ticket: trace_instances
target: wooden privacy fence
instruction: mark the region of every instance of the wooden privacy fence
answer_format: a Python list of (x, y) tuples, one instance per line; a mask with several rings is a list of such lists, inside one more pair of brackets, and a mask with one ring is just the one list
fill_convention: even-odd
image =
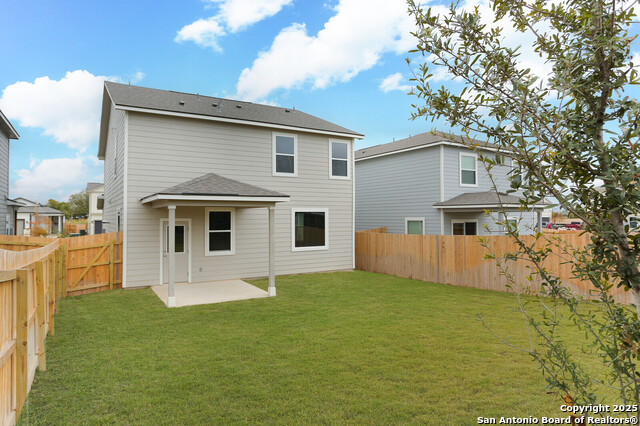
[(0, 273), (0, 425), (13, 425), (19, 416), (32, 383), (37, 368), (46, 370), (45, 339), (47, 333), (54, 334), (54, 314), (58, 309), (58, 302), (65, 292), (66, 269), (64, 263), (64, 248), (57, 239), (44, 247), (26, 252), (2, 253)]
[(67, 277), (67, 291), (69, 295), (78, 295), (118, 288), (122, 286), (122, 232), (109, 233), (68, 238), (62, 239), (68, 250)]
[(80, 233), (81, 230), (87, 230), (87, 223), (73, 223), (67, 222), (64, 227), (67, 234), (73, 234)]
[(122, 232), (117, 232), (58, 239), (16, 236), (0, 236), (0, 249), (19, 251), (27, 250), (32, 251), (36, 248), (41, 247), (54, 241), (58, 241), (65, 248), (66, 282), (67, 293), (72, 296), (108, 290), (121, 287), (122, 279)]
[[(510, 236), (485, 236), (489, 251), (481, 245), (478, 236), (426, 235), (387, 234), (380, 230), (376, 232), (356, 232), (355, 247), (356, 269), (439, 283), (501, 291), (511, 291), (507, 278), (501, 274), (496, 260), (484, 260), (484, 256), (490, 251), (498, 257), (516, 248)], [(579, 295), (589, 296), (592, 288), (591, 283), (572, 278), (571, 265), (564, 263), (566, 258), (558, 247), (553, 247), (554, 255), (549, 256), (546, 266)], [(504, 262), (517, 283), (527, 285), (532, 292), (538, 292), (540, 288), (540, 280), (530, 281), (526, 278), (532, 271), (530, 262), (519, 260)], [(574, 247), (583, 247), (588, 243), (589, 235), (577, 233), (558, 236), (565, 242)], [(632, 295), (622, 289), (615, 288), (611, 291), (618, 302), (628, 304), (632, 303)], [(524, 238), (534, 238), (532, 235)]]

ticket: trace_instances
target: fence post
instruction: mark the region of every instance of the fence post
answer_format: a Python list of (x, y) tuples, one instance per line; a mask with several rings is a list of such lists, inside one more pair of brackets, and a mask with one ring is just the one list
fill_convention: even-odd
[(49, 333), (52, 337), (54, 334), (54, 321), (53, 316), (56, 303), (55, 302), (55, 285), (56, 281), (55, 276), (56, 271), (55, 264), (55, 252), (48, 255), (48, 266), (49, 270), (48, 279), (49, 310)]
[(16, 411), (16, 419), (19, 418), (20, 413), (27, 395), (28, 379), (28, 284), (28, 279), (29, 271), (26, 269), (17, 270), (16, 297), (16, 367), (15, 371), (16, 391), (15, 395)]
[(109, 267), (109, 290), (113, 289), (114, 284), (115, 262), (115, 249), (114, 242), (112, 239), (110, 242)]
[(55, 296), (55, 313), (59, 313), (59, 301), (61, 293), (62, 276), (61, 271), (61, 255), (62, 251), (59, 247), (55, 252), (56, 261)]
[(67, 277), (68, 255), (68, 246), (65, 244), (63, 247), (62, 265), (63, 283), (63, 297), (67, 297)]
[(46, 332), (45, 305), (45, 296), (44, 273), (45, 261), (41, 260), (35, 263), (36, 285), (37, 307), (37, 348), (38, 366), (40, 370), (45, 371), (46, 369), (45, 346), (44, 348)]

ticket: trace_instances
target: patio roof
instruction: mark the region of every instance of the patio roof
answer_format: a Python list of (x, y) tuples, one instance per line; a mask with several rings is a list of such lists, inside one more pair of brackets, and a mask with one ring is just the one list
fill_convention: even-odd
[(202, 176), (190, 180), (142, 198), (140, 201), (144, 204), (160, 200), (171, 201), (222, 201), (226, 202), (230, 201), (271, 203), (289, 201), (290, 196), (274, 191), (221, 176), (214, 173), (209, 173)]
[[(484, 192), (474, 192), (461, 194), (446, 201), (435, 203), (433, 208), (444, 209), (484, 209), (489, 210), (512, 209), (516, 209), (520, 208), (522, 199), (517, 196), (495, 191), (486, 191)], [(535, 204), (534, 210), (541, 210), (552, 204), (545, 200)]]

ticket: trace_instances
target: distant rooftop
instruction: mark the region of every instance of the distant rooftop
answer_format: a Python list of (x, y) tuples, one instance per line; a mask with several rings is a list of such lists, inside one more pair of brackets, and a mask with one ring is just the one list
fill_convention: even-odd
[(88, 192), (100, 186), (104, 185), (103, 183), (93, 182), (88, 182), (85, 191)]
[[(355, 152), (355, 158), (356, 160), (383, 155), (390, 154), (406, 150), (438, 145), (444, 143), (456, 144), (462, 147), (466, 146), (470, 143), (481, 148), (492, 150), (498, 150), (499, 146), (483, 141), (465, 139), (463, 144), (462, 137), (442, 132), (426, 132), (404, 139), (392, 142), (374, 146), (362, 149)], [(507, 151), (502, 148), (501, 151)]]

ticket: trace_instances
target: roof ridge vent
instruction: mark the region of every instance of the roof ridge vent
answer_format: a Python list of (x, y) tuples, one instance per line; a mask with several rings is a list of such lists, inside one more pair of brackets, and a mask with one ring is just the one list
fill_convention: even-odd
[(196, 100), (199, 101), (200, 101), (200, 98), (199, 93), (196, 93)]

